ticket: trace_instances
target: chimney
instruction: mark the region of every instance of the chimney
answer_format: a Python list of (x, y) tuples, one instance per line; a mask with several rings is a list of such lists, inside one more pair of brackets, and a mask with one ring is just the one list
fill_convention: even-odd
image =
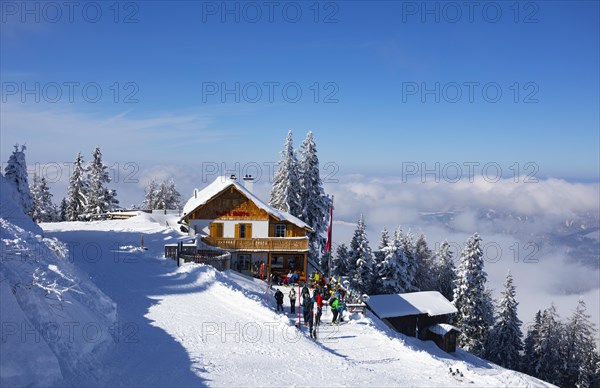
[(237, 178), (235, 174), (231, 174), (230, 176), (230, 180), (234, 180), (233, 181), (237, 180)]
[(250, 174), (249, 176), (248, 174), (243, 177), (244, 183), (245, 188), (251, 193), (253, 193), (253, 185), (254, 179)]

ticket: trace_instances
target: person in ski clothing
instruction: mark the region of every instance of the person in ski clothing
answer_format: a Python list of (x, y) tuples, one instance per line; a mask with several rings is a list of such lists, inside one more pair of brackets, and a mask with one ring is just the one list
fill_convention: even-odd
[(338, 302), (338, 322), (344, 322), (343, 316), (343, 312), (346, 308), (346, 304), (343, 299), (339, 299)]
[(334, 301), (330, 302), (331, 310), (333, 315), (332, 324), (335, 324), (337, 320), (338, 314), (339, 303), (339, 299), (334, 295), (332, 298), (332, 300)]
[(321, 294), (320, 294), (318, 290), (315, 290), (313, 297), (317, 306), (317, 310), (315, 318), (315, 325), (319, 325), (320, 323), (322, 313), (323, 303), (323, 298)]
[(301, 290), (302, 295), (309, 293), (309, 289), (307, 284), (306, 282), (303, 286), (302, 291)]
[(296, 301), (296, 293), (294, 288), (292, 287), (288, 295), (288, 296), (290, 300), (290, 313), (294, 313)]
[(275, 293), (275, 295), (274, 295), (277, 305), (276, 311), (283, 311), (283, 300), (284, 296), (282, 292), (278, 289)]
[[(311, 306), (311, 309), (305, 319), (305, 321), (308, 325), (309, 327), (309, 331), (311, 338), (316, 339), (316, 330), (314, 329), (313, 322), (313, 310)], [(312, 307), (312, 302), (311, 305)]]
[[(309, 318), (312, 314), (313, 306), (313, 301), (308, 292), (307, 293), (303, 293), (303, 300), (302, 304), (303, 310), (303, 314), (304, 322), (309, 322)], [(312, 323), (312, 318), (311, 320), (311, 325)]]

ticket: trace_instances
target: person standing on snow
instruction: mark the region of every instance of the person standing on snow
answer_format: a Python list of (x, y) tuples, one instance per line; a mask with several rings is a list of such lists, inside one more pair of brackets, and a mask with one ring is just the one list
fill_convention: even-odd
[(322, 295), (317, 291), (319, 290), (315, 290), (313, 298), (314, 298), (315, 302), (317, 305), (317, 311), (315, 319), (315, 325), (319, 325), (321, 320), (322, 311), (323, 305), (323, 299)]
[[(307, 323), (309, 322), (309, 316), (312, 315), (313, 305), (313, 301), (308, 292), (304, 293), (303, 294), (303, 300), (302, 304), (303, 308), (303, 314), (304, 322)], [(311, 326), (312, 324), (312, 318), (311, 320)]]
[(296, 293), (294, 288), (292, 287), (288, 295), (288, 296), (290, 300), (290, 313), (294, 313), (296, 301)]
[(332, 324), (335, 324), (337, 320), (338, 314), (338, 309), (340, 305), (339, 299), (335, 295), (331, 298), (334, 300), (330, 303), (332, 313), (333, 315)]
[(276, 311), (280, 311), (280, 309), (283, 313), (283, 300), (284, 296), (282, 292), (278, 289), (274, 295), (277, 305)]

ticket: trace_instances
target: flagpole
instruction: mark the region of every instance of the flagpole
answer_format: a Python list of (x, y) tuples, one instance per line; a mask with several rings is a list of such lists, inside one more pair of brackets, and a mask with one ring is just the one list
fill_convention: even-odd
[(328, 260), (328, 278), (330, 281), (332, 274), (332, 222), (333, 224), (332, 218), (333, 206), (334, 196), (332, 195), (331, 199), (330, 218), (329, 223), (328, 240), (329, 252), (328, 250), (329, 255)]

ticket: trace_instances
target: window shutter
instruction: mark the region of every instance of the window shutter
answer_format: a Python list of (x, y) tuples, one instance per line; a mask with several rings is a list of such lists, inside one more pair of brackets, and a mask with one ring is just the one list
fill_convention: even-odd
[(210, 226), (210, 236), (214, 238), (214, 237), (218, 237), (217, 234), (217, 225), (215, 223), (211, 223)]
[(248, 223), (250, 224), (246, 224), (246, 238), (252, 238), (252, 224)]
[(272, 223), (270, 223), (269, 226), (269, 237), (275, 237), (275, 225)]
[(235, 224), (235, 238), (240, 238), (240, 226), (239, 224)]
[(286, 225), (286, 236), (289, 237), (293, 237), (293, 232), (292, 228), (293, 229), (291, 225)]
[(224, 227), (223, 223), (218, 223), (216, 229), (216, 236), (222, 238), (223, 236), (223, 227)]

